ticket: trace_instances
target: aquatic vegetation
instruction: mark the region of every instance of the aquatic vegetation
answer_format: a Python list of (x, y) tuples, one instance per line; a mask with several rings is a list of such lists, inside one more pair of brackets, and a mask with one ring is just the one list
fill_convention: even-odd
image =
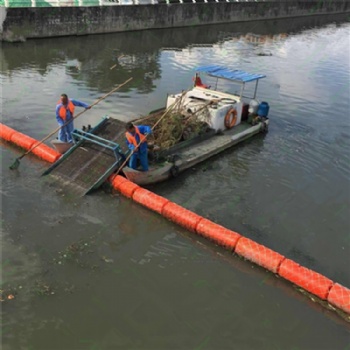
[[(171, 111), (157, 124), (149, 138), (149, 144), (159, 147), (159, 150), (166, 150), (178, 143), (187, 140), (204, 133), (208, 130), (208, 125), (205, 121), (207, 114), (207, 104), (201, 104), (200, 108), (197, 111), (193, 112), (178, 109)], [(151, 114), (135, 121), (135, 125), (146, 124), (153, 127), (164, 113), (164, 109), (160, 111)]]

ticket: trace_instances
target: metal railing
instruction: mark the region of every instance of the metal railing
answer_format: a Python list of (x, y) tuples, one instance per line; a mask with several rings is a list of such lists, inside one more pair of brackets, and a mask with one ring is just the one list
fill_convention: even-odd
[(98, 6), (108, 6), (131, 5), (143, 5), (170, 4), (203, 3), (217, 3), (230, 2), (234, 3), (245, 2), (259, 2), (272, 1), (270, 0), (0, 0), (0, 7), (68, 7), (75, 7)]

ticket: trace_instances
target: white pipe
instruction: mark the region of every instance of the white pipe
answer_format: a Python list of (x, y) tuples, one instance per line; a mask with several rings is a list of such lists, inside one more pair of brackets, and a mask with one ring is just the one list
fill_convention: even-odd
[(241, 89), (240, 95), (240, 99), (242, 99), (244, 89), (245, 85), (245, 83), (243, 83)]
[(254, 99), (256, 98), (258, 84), (259, 80), (257, 80), (256, 83), (254, 94), (253, 100)]

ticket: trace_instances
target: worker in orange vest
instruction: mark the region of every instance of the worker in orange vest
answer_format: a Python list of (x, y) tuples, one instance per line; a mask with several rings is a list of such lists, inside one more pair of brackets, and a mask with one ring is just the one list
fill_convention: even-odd
[[(65, 94), (61, 94), (60, 100), (56, 107), (56, 119), (61, 129), (59, 130), (58, 137), (59, 140), (65, 142), (73, 142), (71, 134), (74, 129), (73, 118), (74, 114), (75, 106), (82, 107), (86, 109), (90, 109), (92, 107), (85, 103), (77, 100), (67, 98), (69, 97)], [(63, 126), (68, 120), (73, 120), (65, 126)]]
[(127, 144), (129, 149), (133, 152), (130, 158), (129, 163), (129, 167), (133, 169), (137, 169), (137, 162), (139, 158), (143, 171), (148, 171), (148, 148), (146, 138), (146, 136), (152, 132), (151, 127), (144, 125), (135, 126), (130, 122), (126, 124), (126, 131), (125, 135)]

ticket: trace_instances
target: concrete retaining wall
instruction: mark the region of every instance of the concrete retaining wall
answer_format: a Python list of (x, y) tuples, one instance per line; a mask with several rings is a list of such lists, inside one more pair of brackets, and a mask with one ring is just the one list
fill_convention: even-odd
[(59, 7), (37, 8), (0, 8), (0, 28), (2, 32), (0, 37), (2, 41), (23, 41), (29, 38), (38, 38), (60, 36), (94, 34), (161, 28), (183, 27), (234, 22), (307, 16), (338, 13), (350, 13), (350, 0), (309, 0), (307, 1), (283, 1), (211, 3), (193, 4), (195, 3), (172, 4), (117, 6), (91, 7)]

